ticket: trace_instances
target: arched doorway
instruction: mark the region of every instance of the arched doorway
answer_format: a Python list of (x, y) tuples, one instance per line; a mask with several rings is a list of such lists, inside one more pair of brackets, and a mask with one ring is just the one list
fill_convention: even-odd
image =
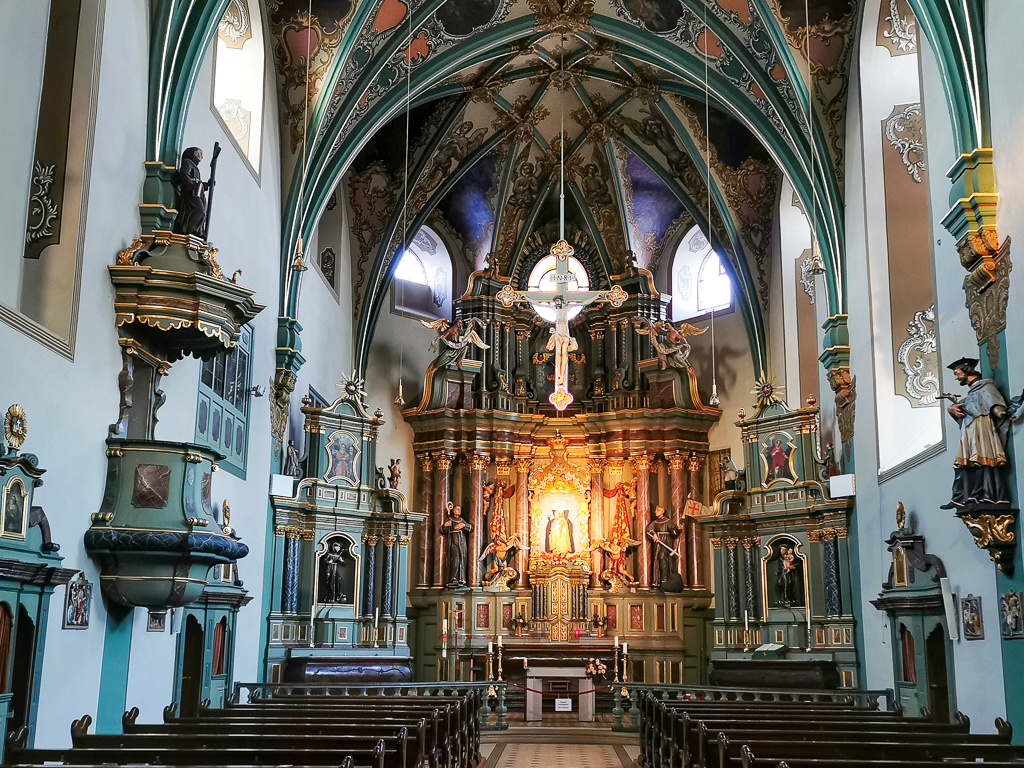
[(199, 707), (203, 683), (204, 644), (204, 632), (201, 624), (194, 616), (188, 615), (185, 620), (183, 656), (181, 670), (181, 688), (180, 717), (193, 717), (198, 716)]

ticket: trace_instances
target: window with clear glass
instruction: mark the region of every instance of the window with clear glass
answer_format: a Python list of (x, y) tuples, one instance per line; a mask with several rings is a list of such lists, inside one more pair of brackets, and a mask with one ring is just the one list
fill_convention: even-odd
[(683, 238), (676, 250), (671, 269), (672, 318), (676, 321), (692, 319), (713, 311), (729, 309), (733, 301), (733, 291), (732, 280), (723, 259), (711, 247), (702, 231), (695, 225)]
[(427, 319), (450, 318), (453, 292), (453, 270), (450, 254), (441, 240), (433, 230), (424, 225), (416, 234), (408, 248), (402, 252), (394, 269), (392, 285), (392, 311), (398, 314), (407, 314), (414, 317)]
[(247, 432), (252, 360), (252, 327), (244, 325), (235, 348), (203, 363), (199, 386), (196, 428), (196, 442), (221, 453), (227, 458), (220, 465), (238, 476), (245, 477), (248, 436)]

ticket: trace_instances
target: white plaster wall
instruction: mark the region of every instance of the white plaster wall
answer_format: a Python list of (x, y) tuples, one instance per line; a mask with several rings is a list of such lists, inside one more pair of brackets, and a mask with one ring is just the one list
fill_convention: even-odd
[[(773, 322), (772, 347), (784, 349), (784, 368), (780, 366), (774, 371), (779, 383), (784, 385), (787, 404), (794, 409), (804, 407), (805, 393), (798, 391), (800, 379), (799, 368), (799, 344), (797, 302), (807, 300), (806, 296), (798, 296), (796, 285), (796, 259), (811, 247), (811, 229), (803, 210), (798, 206), (793, 204), (795, 192), (790, 180), (784, 176), (782, 181), (775, 230), (778, 234), (778, 246), (775, 259), (780, 276), (781, 312), (777, 308), (772, 314), (774, 319), (781, 318), (780, 328)], [(821, 278), (816, 278), (816, 296), (825, 297)], [(815, 338), (821, 334), (816, 329)]]
[[(6, 325), (0, 325), (0, 346), (6, 359), (19, 361), (0, 378), (0, 407), (20, 402), (28, 413), (29, 435), (24, 449), (36, 454), (47, 473), (35, 501), (45, 507), (66, 568), (84, 569), (95, 586), (90, 629), (66, 632), (60, 629), (64, 589), (57, 589), (52, 600), (40, 689), (37, 746), (69, 744), (69, 723), (84, 713), (96, 714), (106, 615), (95, 565), (85, 554), (81, 539), (101, 501), (105, 472), (104, 437), (117, 412), (116, 376), (121, 367), (112, 310), (113, 291), (105, 268), (139, 231), (138, 204), (141, 197), (147, 111), (149, 14), (146, 6), (127, 0), (107, 0), (90, 195), (98, 204), (91, 207), (85, 238), (78, 344), (74, 362), (59, 356)], [(281, 188), (275, 82), (268, 76), (262, 178), (259, 185), (235, 151), (221, 154), (210, 238), (221, 249), (218, 258), (226, 275), (242, 268), (240, 282), (256, 290), (256, 299), (268, 307), (254, 320), (253, 381), (265, 384), (273, 374), (277, 323)], [(240, 574), (254, 600), (240, 611), (235, 642), (235, 679), (253, 680), (259, 667), (263, 561), (270, 455), (268, 398), (251, 400), (247, 475), (245, 481), (222, 470), (215, 476), (213, 494), (216, 507), (226, 497), (233, 507), (232, 525), (250, 548), (250, 555), (239, 563)], [(146, 611), (135, 611), (126, 705), (140, 707), (144, 721), (159, 721), (162, 707), (171, 701), (177, 638), (171, 633), (146, 633)], [(162, 386), (167, 395), (156, 434), (158, 440), (194, 440), (199, 362), (190, 358), (177, 363)], [(212, 51), (202, 64), (188, 116), (184, 143), (210, 150), (214, 141), (230, 141), (210, 106)], [(327, 349), (351, 355), (337, 340), (311, 333), (307, 346), (314, 360), (328, 359)], [(322, 312), (326, 327), (348, 329), (348, 311), (332, 298), (333, 307)], [(35, 106), (8, 103), (7, 111), (34, 113)], [(309, 303), (316, 309), (316, 291)]]
[[(873, 335), (871, 320), (871, 281), (866, 250), (870, 232), (884, 225), (866, 214), (865, 196), (875, 193), (875, 187), (865, 183), (860, 88), (854, 77), (848, 118), (847, 213), (847, 271), (852, 370), (859, 384), (853, 452), (858, 486), (852, 525), (856, 534), (856, 573), (866, 684), (870, 687), (891, 687), (893, 677), (889, 630), (882, 617), (868, 602), (879, 593), (890, 563), (883, 541), (895, 527), (894, 513), (897, 502), (903, 501), (917, 531), (925, 537), (928, 551), (944, 560), (953, 592), (960, 596), (981, 595), (987, 624), (985, 641), (953, 642), (956, 707), (970, 716), (977, 731), (993, 731), (993, 719), (1003, 713), (1003, 679), (1000, 659), (995, 571), (986, 554), (976, 548), (964, 526), (951, 513), (937, 508), (948, 500), (953, 477), (952, 462), (960, 432), (951, 424), (945, 431), (945, 452), (885, 482), (879, 483), (875, 399), (871, 393), (873, 344), (888, 342)], [(948, 209), (949, 182), (943, 174), (956, 157), (941, 83), (934, 56), (922, 40), (921, 69), (927, 132), (933, 268), (936, 279), (936, 304), (943, 363), (977, 349), (964, 304), (961, 282), (963, 273), (952, 237), (939, 224)], [(942, 390), (956, 391), (952, 375), (943, 368)], [(869, 18), (878, 18), (876, 1), (865, 11)]]

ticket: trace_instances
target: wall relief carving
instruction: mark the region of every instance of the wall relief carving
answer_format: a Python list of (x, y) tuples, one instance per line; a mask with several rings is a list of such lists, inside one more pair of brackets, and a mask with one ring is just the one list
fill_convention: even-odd
[(923, 140), (923, 116), (920, 104), (911, 104), (898, 109), (885, 121), (883, 130), (885, 138), (901, 157), (903, 163), (908, 173), (916, 183), (921, 183), (926, 161)]
[(908, 338), (902, 342), (897, 351), (897, 360), (902, 368), (905, 380), (904, 385), (907, 396), (913, 407), (921, 407), (935, 404), (940, 387), (938, 375), (937, 342), (934, 324), (936, 319), (934, 304), (926, 309), (916, 312), (912, 321), (907, 328)]

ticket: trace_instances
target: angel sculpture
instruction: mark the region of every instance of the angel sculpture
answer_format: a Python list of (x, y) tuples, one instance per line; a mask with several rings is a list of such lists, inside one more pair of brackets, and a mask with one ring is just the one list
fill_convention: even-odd
[(682, 322), (675, 326), (670, 322), (661, 320), (652, 322), (646, 318), (640, 318), (637, 322), (636, 328), (637, 332), (643, 335), (650, 335), (651, 344), (657, 355), (662, 371), (668, 366), (678, 369), (686, 369), (690, 367), (688, 360), (691, 349), (686, 337), (703, 334), (707, 329), (700, 329), (686, 322)]
[(420, 320), (424, 326), (441, 332), (430, 345), (430, 351), (436, 351), (440, 349), (438, 356), (431, 365), (436, 369), (443, 368), (454, 362), (459, 370), (462, 371), (462, 364), (471, 344), (482, 350), (490, 347), (480, 337), (475, 330), (475, 326), (483, 327), (485, 322), (478, 318), (473, 318), (467, 321), (461, 318), (450, 324), (443, 318), (430, 322)]
[(591, 547), (589, 551), (602, 550), (608, 557), (607, 567), (601, 571), (598, 578), (609, 589), (613, 588), (616, 577), (627, 586), (635, 585), (636, 581), (627, 569), (626, 558), (628, 550), (642, 543), (627, 536), (622, 536), (608, 539), (597, 539)]

